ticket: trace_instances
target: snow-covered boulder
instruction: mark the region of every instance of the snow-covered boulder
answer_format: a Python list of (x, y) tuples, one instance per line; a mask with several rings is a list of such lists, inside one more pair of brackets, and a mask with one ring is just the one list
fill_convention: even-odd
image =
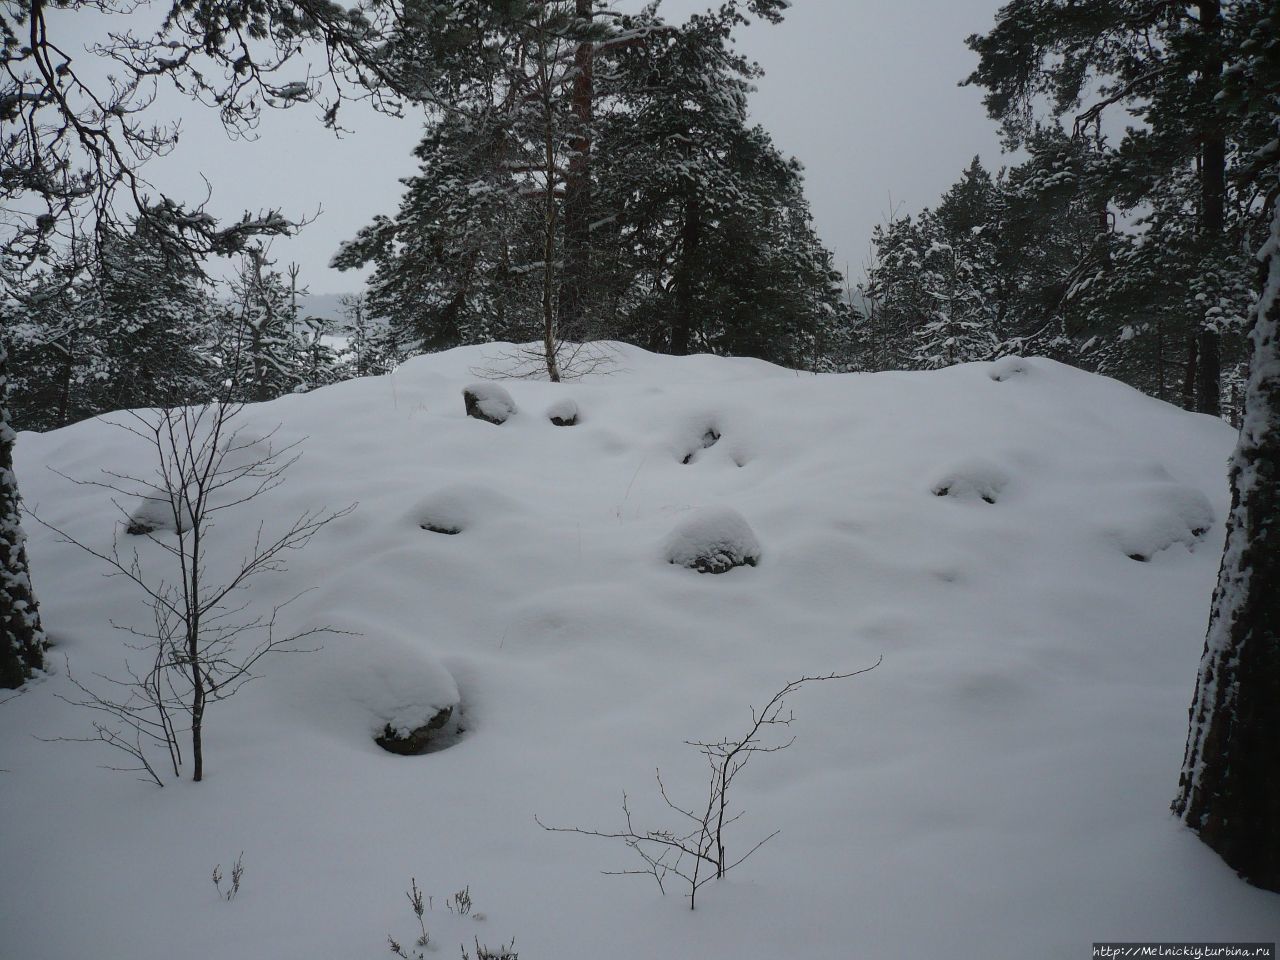
[(400, 755), (418, 755), (428, 752), (435, 745), (452, 718), (454, 710), (454, 706), (445, 706), (438, 709), (424, 724), (411, 728), (404, 726), (394, 727), (389, 721), (384, 727), (383, 731), (375, 738), (375, 742), (386, 751)]
[(1006, 356), (993, 362), (988, 373), (990, 379), (997, 382), (1003, 382), (1013, 378), (1027, 375), (1033, 368), (1031, 362), (1025, 358), (1017, 356)]
[(995, 504), (1010, 481), (1009, 475), (1004, 469), (987, 461), (974, 459), (960, 464), (945, 473), (931, 488), (934, 495), (968, 501), (982, 501), (989, 504)]
[(562, 398), (551, 405), (546, 412), (546, 417), (555, 426), (575, 426), (579, 420), (579, 409), (577, 403), (572, 398)]
[(488, 516), (509, 512), (515, 506), (509, 498), (484, 485), (476, 483), (459, 483), (442, 487), (415, 505), (410, 514), (411, 518), (421, 529), (440, 534), (457, 535)]
[(1158, 483), (1137, 487), (1124, 515), (1115, 517), (1108, 527), (1108, 532), (1119, 544), (1124, 553), (1132, 559), (1142, 562), (1150, 561), (1157, 553), (1179, 544), (1192, 549), (1215, 524), (1214, 511), (1207, 497), (1199, 489), (1175, 483)]
[(666, 540), (664, 554), (669, 563), (694, 569), (702, 573), (721, 573), (738, 566), (756, 566), (761, 556), (761, 547), (755, 534), (741, 513), (729, 508), (706, 508), (694, 513), (673, 530)]
[(478, 382), (465, 387), (463, 393), (466, 412), (468, 416), (499, 425), (505, 423), (517, 410), (514, 400), (506, 390), (496, 384), (485, 382)]
[(340, 667), (331, 674), (336, 683), (333, 696), (351, 703), (365, 718), (368, 730), (377, 744), (389, 752), (406, 755), (420, 754), (427, 751), (436, 739), (448, 733), (447, 726), (459, 711), (461, 697), (453, 676), (435, 657), (424, 651), (411, 649), (404, 644), (381, 638), (377, 640), (362, 639), (346, 646)]
[[(140, 500), (139, 505), (129, 513), (125, 526), (126, 533), (130, 535), (147, 535), (160, 531), (174, 533), (178, 532), (173, 507), (167, 495), (161, 491), (157, 490)], [(184, 531), (190, 527), (190, 518), (178, 515)]]
[(708, 449), (716, 444), (721, 438), (720, 432), (713, 426), (707, 426), (703, 431), (700, 438), (695, 446), (682, 458), (681, 462), (687, 465), (693, 462), (701, 450)]

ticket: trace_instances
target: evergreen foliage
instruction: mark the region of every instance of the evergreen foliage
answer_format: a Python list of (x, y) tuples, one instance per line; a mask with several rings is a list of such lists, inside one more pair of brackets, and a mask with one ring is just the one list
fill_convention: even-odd
[(799, 164), (781, 155), (763, 130), (747, 123), (746, 97), (760, 69), (732, 50), (732, 34), (751, 11), (777, 21), (781, 3), (727, 4), (672, 28), (649, 10), (627, 17), (579, 1), (512, 8), (472, 40), (491, 55), (481, 77), (473, 64), (456, 68), (467, 97), (430, 118), (417, 152), (421, 172), (409, 180), (396, 218), (379, 217), (340, 249), (333, 262), (342, 269), (375, 264), (367, 298), (371, 315), (387, 319), (396, 348), (407, 353), (490, 340), (545, 339), (549, 358), (556, 340), (616, 337), (677, 354), (700, 350), (757, 356), (795, 365), (829, 366), (837, 362), (850, 317), (830, 258), (813, 231)]
[(16, 688), (31, 676), (32, 671), (43, 666), (44, 639), (37, 602), (32, 588), (23, 532), (20, 524), (21, 504), (16, 477), (13, 470), (13, 449), (16, 436), (9, 422), (6, 402), (8, 397), (7, 356), (4, 345), (0, 342), (0, 688)]

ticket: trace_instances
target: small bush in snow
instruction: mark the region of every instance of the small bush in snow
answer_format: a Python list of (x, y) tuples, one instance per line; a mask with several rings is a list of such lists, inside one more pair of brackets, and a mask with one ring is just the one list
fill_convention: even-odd
[(476, 951), (474, 959), (463, 944), (461, 948), (462, 960), (518, 960), (518, 955), (514, 949), (514, 937), (510, 942), (495, 949), (479, 943), (478, 938), (474, 939)]
[(408, 953), (401, 944), (388, 934), (387, 938), (390, 951), (405, 960), (425, 960), (424, 950), (429, 946), (430, 938), (425, 923), (424, 916), (426, 908), (426, 903), (422, 890), (416, 886), (416, 878), (411, 878), (411, 890), (406, 892), (406, 897), (409, 901), (420, 928), (420, 935), (415, 939), (415, 944), (419, 949), (412, 954)]
[(224, 891), (221, 886), (223, 878), (220, 864), (215, 865), (212, 874), (211, 879), (220, 897), (229, 902), (235, 899), (239, 892), (244, 872), (242, 851), (237, 857), (232, 867), (229, 887)]
[(615, 831), (549, 826), (535, 816), (535, 821), (546, 830), (619, 840), (641, 858), (643, 867), (605, 872), (614, 875), (640, 875), (653, 877), (663, 895), (668, 877), (676, 877), (687, 886), (690, 909), (695, 909), (698, 890), (713, 879), (721, 879), (779, 833), (772, 832), (748, 847), (742, 855), (729, 858), (726, 831), (746, 812), (732, 809), (729, 797), (731, 784), (756, 754), (778, 752), (791, 746), (795, 738), (777, 739), (778, 728), (790, 726), (794, 716), (786, 705), (786, 698), (808, 682), (849, 678), (872, 670), (881, 663), (880, 658), (873, 665), (853, 672), (800, 677), (779, 689), (760, 711), (751, 710), (752, 724), (743, 736), (707, 741), (685, 741), (705, 756), (711, 772), (707, 796), (685, 806), (673, 800), (659, 770), (655, 773), (662, 802), (678, 817), (676, 828), (644, 828), (635, 826), (625, 791), (622, 802), (624, 826)]

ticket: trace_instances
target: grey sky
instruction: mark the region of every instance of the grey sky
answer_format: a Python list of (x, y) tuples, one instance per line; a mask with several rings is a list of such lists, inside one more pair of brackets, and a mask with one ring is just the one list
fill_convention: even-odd
[[(990, 27), (1001, 0), (795, 0), (783, 24), (754, 23), (740, 33), (739, 47), (767, 70), (752, 101), (752, 116), (771, 132), (779, 148), (803, 161), (817, 228), (842, 268), (847, 262), (856, 278), (866, 257), (872, 228), (889, 214), (891, 202), (909, 213), (933, 202), (977, 153), (993, 171), (1002, 164), (996, 128), (982, 110), (980, 91), (956, 86), (976, 63), (963, 38)], [(397, 179), (414, 172), (410, 151), (419, 138), (419, 124), (410, 117), (398, 120), (363, 112), (346, 116), (354, 131), (340, 140), (324, 130), (308, 106), (265, 116), (256, 142), (229, 142), (213, 114), (172, 95), (155, 106), (182, 118), (183, 135), (175, 154), (155, 162), (146, 173), (154, 184), (183, 198), (203, 195), (202, 173), (213, 185), (212, 213), (233, 218), (245, 209), (279, 207), (292, 218), (324, 212), (296, 238), (274, 242), (271, 255), (282, 265), (296, 260), (313, 293), (345, 292), (360, 288), (360, 278), (328, 269), (328, 261), (340, 241), (349, 238), (376, 213), (394, 213), (402, 189)], [(665, 0), (661, 11), (672, 21), (708, 6), (712, 0)]]

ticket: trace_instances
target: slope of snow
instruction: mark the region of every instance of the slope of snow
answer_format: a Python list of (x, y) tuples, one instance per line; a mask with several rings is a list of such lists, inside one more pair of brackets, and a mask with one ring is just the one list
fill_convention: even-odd
[[(1149, 399), (1122, 385), (1041, 359), (961, 366), (938, 372), (812, 377), (751, 360), (662, 357), (618, 346), (614, 371), (568, 384), (504, 381), (519, 408), (535, 412), (572, 399), (583, 422), (562, 430), (541, 416), (515, 416), (500, 429), (464, 416), (461, 390), (510, 346), (420, 357), (394, 373), (248, 408), (246, 428), (304, 445), (284, 485), (222, 517), (210, 541), (212, 576), (234, 564), (261, 522), (270, 528), (310, 509), (359, 503), (247, 597), (259, 609), (315, 587), (285, 611), (288, 629), (333, 625), (320, 650), (261, 661), (258, 678), (208, 714), (205, 782), (153, 787), (99, 766), (124, 761), (98, 745), (46, 740), (86, 735), (92, 718), (67, 703), (66, 656), (77, 679), (121, 675), (129, 639), (109, 624), (143, 623), (149, 613), (127, 583), (31, 523), (33, 570), (53, 642), (51, 673), (1, 707), (0, 955), (26, 960), (202, 958), (348, 960), (385, 956), (387, 933), (410, 945), (419, 931), (405, 898), (412, 876), (432, 899), (430, 956), (458, 956), (458, 943), (515, 941), (521, 960), (718, 958), (1082, 958), (1094, 940), (1280, 940), (1280, 898), (1248, 887), (1170, 816), (1227, 504), (1228, 426)], [(673, 879), (664, 899), (650, 879), (599, 875), (640, 865), (620, 843), (542, 831), (535, 822), (615, 830), (625, 789), (637, 826), (676, 826), (656, 791), (655, 767), (678, 802), (705, 802), (705, 762), (683, 741), (743, 733), (756, 707), (791, 678), (864, 667), (883, 654), (882, 666), (852, 680), (811, 685), (792, 697), (794, 746), (753, 760), (731, 796), (746, 813), (730, 833), (730, 857), (777, 828), (781, 833), (688, 910)], [(144, 463), (145, 453), (122, 430), (94, 421), (18, 441), (18, 471), (28, 505), (50, 523), (102, 550), (122, 526), (106, 491), (62, 480)], [(665, 561), (668, 536), (699, 511), (736, 511), (762, 544), (764, 561), (710, 577)], [(455, 746), (415, 758), (385, 754), (372, 740), (382, 723), (406, 728), (458, 699), (463, 731)], [(208, 875), (244, 853), (240, 896), (221, 902)], [(482, 921), (448, 912), (444, 898), (468, 885)], [(165, 556), (143, 542), (142, 562), (157, 577)]]

